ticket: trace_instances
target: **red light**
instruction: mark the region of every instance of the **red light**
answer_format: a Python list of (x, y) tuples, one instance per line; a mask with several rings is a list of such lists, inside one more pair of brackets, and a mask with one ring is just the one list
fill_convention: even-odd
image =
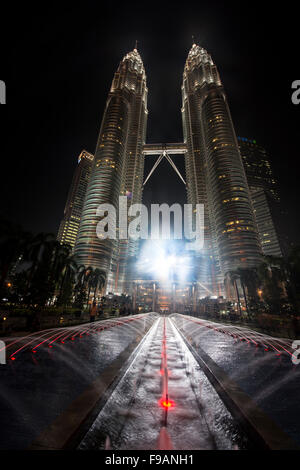
[(11, 357), (11, 360), (15, 360), (15, 357)]
[(175, 402), (172, 400), (168, 399), (168, 400), (164, 398), (161, 398), (159, 401), (160, 406), (166, 409), (167, 409), (171, 408), (175, 406)]

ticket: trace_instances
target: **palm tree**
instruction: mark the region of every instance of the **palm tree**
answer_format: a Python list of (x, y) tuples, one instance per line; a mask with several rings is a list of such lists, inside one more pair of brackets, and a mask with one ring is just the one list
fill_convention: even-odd
[(288, 270), (287, 281), (287, 287), (288, 293), (294, 308), (296, 312), (299, 311), (300, 305), (300, 294), (299, 296), (300, 290), (300, 246), (295, 246), (297, 247), (293, 248), (289, 254), (287, 261)]
[(85, 278), (84, 278), (88, 289), (87, 302), (87, 307), (88, 307), (90, 299), (90, 293), (93, 286), (93, 268), (90, 266), (89, 266), (86, 271)]
[(86, 292), (88, 289), (87, 302), (87, 308), (88, 306), (90, 297), (90, 293), (92, 288), (92, 277), (93, 271), (94, 271), (92, 266), (87, 267), (83, 265), (78, 266), (77, 275), (77, 282), (75, 288), (76, 296), (77, 300), (80, 296), (80, 305), (83, 298), (86, 298)]
[(86, 293), (86, 284), (85, 282), (87, 269), (84, 265), (80, 265), (79, 267), (78, 265), (75, 275), (75, 282), (74, 295), (75, 297), (74, 302), (74, 306), (78, 308), (82, 309), (84, 304), (85, 304), (87, 298)]
[(91, 290), (94, 292), (93, 296), (93, 300), (95, 301), (98, 289), (104, 287), (106, 280), (106, 275), (105, 271), (101, 270), (98, 268), (93, 269), (91, 266), (87, 267), (81, 266), (78, 275), (77, 289), (82, 290), (88, 290), (87, 301), (87, 308), (89, 302)]
[(229, 271), (225, 274), (225, 278), (229, 279), (230, 283), (234, 286), (236, 293), (238, 304), (238, 305), (240, 316), (242, 315), (241, 309), (241, 305), (239, 292), (237, 284), (237, 280), (239, 279), (239, 275), (234, 271)]
[(55, 278), (54, 265), (55, 251), (56, 241), (51, 236), (49, 240), (43, 240), (42, 244), (38, 243), (40, 249), (34, 250), (35, 252), (33, 264), (29, 269), (28, 282), (28, 300), (30, 304), (36, 304), (40, 306), (45, 306), (47, 302), (54, 295), (57, 279)]
[(8, 275), (10, 271), (21, 256), (24, 256), (32, 239), (32, 234), (23, 230), (21, 226), (14, 224), (7, 220), (1, 218), (0, 223), (0, 288), (3, 287)]
[(31, 251), (32, 264), (29, 269), (28, 286), (29, 299), (31, 303), (37, 304), (43, 306), (54, 296), (55, 292), (59, 291), (62, 294), (64, 283), (68, 274), (70, 274), (71, 267), (74, 261), (71, 255), (71, 245), (63, 244), (54, 239), (54, 235), (48, 234), (38, 234), (35, 238), (32, 244)]
[(50, 250), (52, 251), (51, 256), (51, 260), (50, 271), (49, 273), (54, 282), (56, 287), (60, 285), (64, 272), (66, 264), (68, 263), (68, 259), (70, 258), (72, 249), (70, 245), (62, 244), (56, 240), (50, 244)]
[(77, 267), (76, 277), (77, 285), (76, 283), (76, 288), (80, 288), (83, 284), (84, 282), (85, 276), (87, 269), (85, 265), (81, 265)]
[(73, 255), (72, 256), (71, 250), (64, 250), (61, 264), (62, 268), (61, 275), (61, 279), (59, 287), (58, 303), (62, 303), (66, 304), (70, 299), (73, 290), (73, 286), (75, 282), (75, 275), (77, 271), (78, 267)]
[(95, 302), (97, 292), (100, 287), (100, 289), (105, 285), (106, 279), (106, 272), (97, 268), (93, 271), (91, 278), (91, 284), (94, 289), (94, 294), (93, 299)]
[[(240, 280), (243, 292), (243, 296), (245, 301), (246, 310), (248, 314), (250, 314), (249, 308), (248, 295), (252, 301), (257, 299), (258, 276), (255, 268), (238, 268), (234, 271), (238, 276)], [(248, 297), (246, 291), (247, 289)]]
[(26, 299), (29, 304), (45, 305), (46, 301), (50, 298), (53, 293), (53, 283), (49, 276), (52, 260), (53, 244), (58, 242), (56, 242), (53, 234), (49, 233), (40, 233), (31, 237), (23, 253), (22, 260), (30, 263), (29, 267), (22, 272), (26, 278), (27, 292)]
[(257, 271), (258, 275), (263, 287), (263, 298), (270, 309), (276, 313), (280, 312), (282, 304), (282, 297), (284, 297), (284, 284), (287, 278), (287, 272), (284, 260), (282, 258), (271, 256), (264, 256), (263, 262), (262, 262)]
[(34, 276), (39, 262), (40, 263), (41, 255), (46, 246), (50, 244), (54, 241), (54, 235), (51, 233), (45, 233), (41, 232), (36, 235), (32, 238), (28, 247), (26, 255), (26, 259), (32, 263), (29, 270), (28, 281), (28, 285)]

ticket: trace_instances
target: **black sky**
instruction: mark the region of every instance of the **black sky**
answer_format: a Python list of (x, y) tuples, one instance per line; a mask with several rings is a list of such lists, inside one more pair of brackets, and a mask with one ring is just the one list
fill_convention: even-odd
[[(269, 2), (174, 2), (131, 2), (115, 3), (110, 6), (87, 1), (71, 6), (53, 2), (40, 10), (27, 4), (7, 12), (5, 24), (1, 31), (1, 66), (0, 79), (7, 83), (7, 105), (0, 108), (1, 122), (1, 213), (32, 231), (45, 231), (56, 232), (62, 216), (68, 190), (78, 155), (83, 148), (94, 153), (104, 106), (113, 75), (122, 56), (133, 48), (136, 39), (145, 66), (149, 91), (148, 105), (149, 113), (147, 142), (170, 142), (182, 141), (181, 108), (181, 85), (183, 68), (193, 35), (198, 43), (209, 51), (218, 67), (228, 98), (237, 135), (255, 139), (267, 149), (276, 175), (279, 180), (283, 206), (289, 213), (289, 232), (295, 241), (300, 240), (298, 213), (300, 107), (291, 103), (291, 82), (300, 78), (299, 61), (299, 8), (287, 3), (270, 6)], [(157, 202), (181, 202), (184, 198), (184, 188), (177, 176), (165, 161), (145, 190), (145, 199)], [(176, 157), (176, 162), (183, 171), (182, 157)], [(149, 157), (145, 172), (152, 165), (154, 157)]]

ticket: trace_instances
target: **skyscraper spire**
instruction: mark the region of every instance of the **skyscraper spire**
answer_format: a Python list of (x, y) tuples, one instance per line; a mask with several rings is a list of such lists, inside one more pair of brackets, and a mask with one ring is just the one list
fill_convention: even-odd
[(135, 46), (134, 50), (138, 51), (137, 50), (138, 41), (137, 38), (135, 42)]
[(182, 110), (184, 134), (187, 147), (186, 157), (186, 177), (188, 202), (192, 204), (204, 204), (204, 246), (199, 255), (198, 279), (204, 286), (207, 282), (218, 296), (221, 291), (226, 273), (241, 267), (247, 268), (259, 265), (261, 258), (261, 252), (249, 190), (226, 97), (217, 68), (208, 52), (201, 46), (194, 44), (188, 54), (183, 75), (182, 98)]
[(127, 256), (136, 256), (137, 244), (135, 240), (120, 239), (113, 237), (97, 236), (96, 227), (102, 220), (98, 212), (98, 207), (104, 204), (110, 204), (117, 209), (119, 205), (119, 196), (130, 194), (128, 205), (141, 202), (143, 185), (144, 159), (142, 151), (145, 140), (147, 115), (147, 91), (145, 70), (140, 56), (136, 49), (127, 53), (119, 64), (114, 76), (104, 112), (95, 153), (94, 162), (83, 208), (74, 253), (79, 264), (104, 270), (107, 275), (107, 291), (126, 291), (125, 281), (127, 278)]
[[(198, 44), (193, 43), (186, 60), (183, 76), (182, 97), (182, 110), (184, 137), (186, 150), (185, 159), (188, 204), (201, 204), (205, 205), (204, 220), (204, 247), (195, 253), (195, 265), (197, 269), (197, 280), (204, 290), (200, 295), (207, 296), (207, 291), (223, 296), (226, 275), (237, 268), (250, 268), (261, 263), (261, 251), (250, 194), (225, 93), (217, 68), (208, 52)], [(98, 235), (96, 229), (105, 220), (97, 208), (107, 203), (118, 209), (120, 195), (127, 196), (127, 207), (142, 203), (144, 161), (144, 149), (148, 111), (146, 76), (143, 62), (138, 51), (136, 39), (134, 48), (123, 57), (114, 76), (105, 109), (97, 143), (92, 171), (84, 203), (74, 251), (77, 263), (103, 270), (107, 273), (106, 292), (130, 292), (134, 273), (132, 261), (138, 252), (138, 240), (118, 237), (121, 226), (117, 226), (114, 238)]]

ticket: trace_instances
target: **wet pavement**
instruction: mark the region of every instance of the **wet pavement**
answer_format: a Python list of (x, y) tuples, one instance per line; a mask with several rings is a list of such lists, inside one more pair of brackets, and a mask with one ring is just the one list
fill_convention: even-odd
[[(283, 339), (282, 343), (287, 350), (283, 352), (279, 346), (281, 343), (265, 335), (259, 340), (268, 347), (261, 346), (257, 347), (252, 341), (247, 342), (248, 335), (258, 341), (259, 335), (255, 332), (242, 328), (238, 335), (235, 327), (223, 326), (226, 332), (236, 333), (236, 338), (205, 326), (206, 321), (182, 315), (173, 315), (172, 317), (180, 330), (211, 357), (240, 387), (243, 391), (249, 395), (263, 411), (271, 417), (294, 441), (300, 445), (300, 402), (299, 398), (300, 388), (300, 365), (294, 365), (291, 359), (291, 349), (287, 345), (292, 342)], [(270, 344), (274, 344), (280, 353), (270, 347)], [(220, 324), (214, 324), (216, 328), (220, 330)], [(196, 324), (200, 320), (202, 325)]]
[(25, 449), (78, 397), (87, 389), (90, 385), (137, 337), (142, 339), (125, 373), (89, 429), (78, 444), (78, 449), (167, 449), (238, 449), (251, 447), (183, 340), (179, 332), (204, 351), (282, 428), (300, 445), (300, 403), (299, 399), (300, 367), (292, 363), (288, 345), (265, 337), (256, 337), (251, 330), (238, 332), (219, 325), (212, 327), (210, 322), (175, 314), (169, 317), (161, 317), (152, 313), (112, 320), (106, 320), (76, 327), (47, 330), (28, 338), (6, 338), (7, 354), (7, 365), (0, 365), (0, 415), (1, 419), (0, 440), (0, 449)]
[[(128, 369), (125, 375), (99, 414), (93, 425), (83, 439), (78, 448), (82, 450), (89, 449), (95, 450), (109, 448), (121, 450), (138, 449), (166, 449), (187, 450), (236, 449), (246, 444), (230, 415), (170, 320), (161, 317), (156, 322), (145, 339), (137, 356)], [(167, 429), (169, 448), (167, 446), (161, 429)]]
[[(73, 328), (61, 328), (40, 332), (29, 346), (25, 347), (32, 339), (17, 338), (17, 343), (7, 348), (7, 365), (0, 364), (0, 415), (1, 419), (0, 436), (0, 449), (26, 449), (36, 437), (77, 397), (98, 377), (101, 373), (138, 335), (142, 335), (155, 319), (156, 315), (140, 315), (131, 317), (135, 320), (120, 325), (118, 320), (105, 320)], [(14, 342), (13, 338), (2, 338), (8, 345)], [(100, 331), (96, 331), (97, 327), (108, 327)], [(35, 347), (43, 341), (45, 341), (39, 348)], [(16, 354), (14, 352), (21, 348), (24, 348)], [(10, 360), (11, 354), (16, 360)], [(125, 316), (122, 321), (126, 320)]]

